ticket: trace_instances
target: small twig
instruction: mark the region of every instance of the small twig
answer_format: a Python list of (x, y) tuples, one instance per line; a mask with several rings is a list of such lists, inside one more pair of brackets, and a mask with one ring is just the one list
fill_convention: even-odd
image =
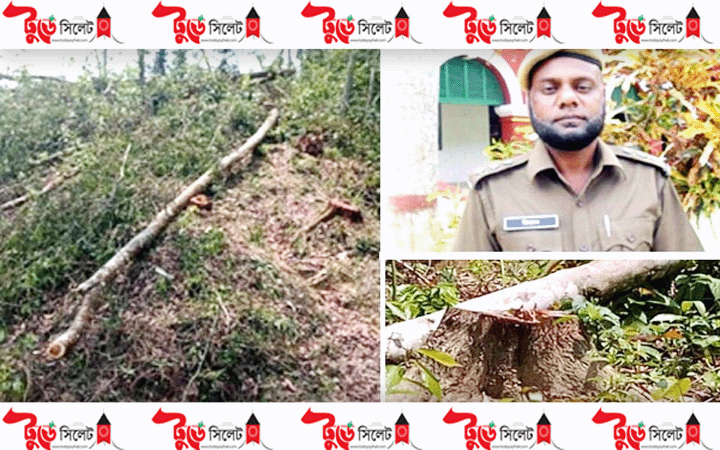
[(229, 326), (232, 321), (232, 318), (223, 301), (222, 300), (221, 296), (218, 292), (217, 295), (217, 299), (220, 306), (225, 315), (226, 319), (225, 324)]
[(215, 131), (207, 148), (206, 151), (209, 151), (213, 145), (216, 139), (218, 134), (221, 129), (221, 125), (218, 125), (215, 130)]
[(362, 221), (362, 216), (360, 210), (357, 208), (344, 202), (337, 200), (330, 200), (328, 206), (310, 223), (297, 232), (290, 242), (294, 242), (303, 234), (307, 234), (321, 223), (329, 220), (336, 215), (340, 214), (354, 221)]
[[(45, 184), (45, 185), (37, 195), (41, 195), (45, 194), (53, 189), (58, 185), (64, 180), (70, 178), (76, 174), (78, 170), (75, 169), (66, 175), (61, 175), (57, 177)], [(0, 211), (11, 209), (21, 205), (29, 200), (33, 195), (31, 194), (26, 194), (22, 196), (9, 201), (0, 205)]]
[(129, 143), (124, 153), (123, 159), (121, 165), (119, 178), (120, 180), (124, 178), (124, 176), (125, 172), (124, 172), (129, 152), (132, 146), (132, 143)]
[(215, 327), (217, 323), (218, 317), (216, 314), (211, 329), (203, 354), (200, 359), (197, 370), (194, 374), (190, 379), (184, 390), (181, 398), (181, 402), (185, 402), (190, 387), (194, 381), (199, 375), (201, 371), (204, 361), (208, 352), (212, 337), (215, 331)]
[(403, 268), (409, 271), (413, 274), (421, 281), (427, 286), (432, 286), (433, 284), (424, 276), (415, 270), (414, 268), (402, 261), (397, 261)]

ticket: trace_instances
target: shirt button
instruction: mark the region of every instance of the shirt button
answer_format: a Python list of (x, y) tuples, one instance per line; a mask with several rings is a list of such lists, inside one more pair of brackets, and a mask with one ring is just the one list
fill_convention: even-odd
[(626, 237), (629, 243), (634, 243), (636, 239), (634, 234), (632, 233), (628, 233)]
[(536, 247), (534, 245), (530, 244), (528, 245), (526, 250), (530, 252), (532, 252), (536, 251)]
[(577, 200), (576, 202), (576, 206), (578, 207), (582, 207), (584, 204), (585, 203), (581, 200)]
[(586, 252), (588, 251), (588, 247), (585, 245), (583, 245), (578, 249), (582, 252)]

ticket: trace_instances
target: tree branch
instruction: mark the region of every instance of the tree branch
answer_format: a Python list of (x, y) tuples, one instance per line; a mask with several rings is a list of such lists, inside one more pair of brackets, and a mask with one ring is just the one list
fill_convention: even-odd
[(242, 146), (219, 161), (215, 167), (207, 171), (190, 185), (163, 209), (144, 230), (135, 236), (108, 261), (89, 278), (74, 289), (75, 293), (83, 296), (82, 300), (71, 326), (63, 333), (55, 338), (47, 347), (47, 355), (52, 358), (60, 358), (66, 353), (67, 349), (76, 343), (91, 320), (93, 313), (99, 302), (101, 292), (104, 286), (113, 281), (121, 270), (125, 267), (183, 211), (188, 205), (190, 198), (205, 190), (214, 180), (226, 177), (231, 171), (233, 165), (253, 150), (263, 139), (268, 131), (277, 121), (279, 114), (278, 108), (274, 108), (260, 128)]

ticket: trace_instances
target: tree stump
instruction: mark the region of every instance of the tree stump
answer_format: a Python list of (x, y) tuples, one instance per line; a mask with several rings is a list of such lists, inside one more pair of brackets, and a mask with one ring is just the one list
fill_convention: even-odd
[[(488, 398), (526, 400), (522, 395), (526, 392), (541, 392), (544, 401), (559, 400), (571, 400), (597, 389), (595, 384), (601, 368), (599, 363), (590, 361), (588, 354), (591, 346), (576, 317), (570, 315), (558, 318), (558, 314), (539, 311), (518, 311), (514, 313), (484, 313), (451, 308), (446, 313), (424, 347), (447, 353), (461, 365), (450, 368), (424, 357), (422, 362), (439, 380), (443, 390), (442, 401), (482, 401)], [(430, 401), (438, 400), (427, 391), (405, 380), (394, 390), (411, 392), (387, 395), (387, 401)], [(413, 366), (406, 374), (406, 378), (421, 381), (423, 371)]]

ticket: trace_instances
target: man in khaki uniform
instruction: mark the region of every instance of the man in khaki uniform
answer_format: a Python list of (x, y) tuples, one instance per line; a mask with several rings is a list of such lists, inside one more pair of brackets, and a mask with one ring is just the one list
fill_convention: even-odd
[(544, 50), (531, 51), (522, 63), (518, 74), (521, 85), (527, 92), (531, 122), (540, 139), (529, 153), (523, 156), (493, 163), (472, 175), (470, 181), (472, 187), (454, 246), (453, 251), (703, 251), (702, 247), (683, 210), (669, 176), (669, 168), (661, 159), (640, 151), (608, 146), (599, 139), (605, 117), (605, 89), (601, 73), (601, 53), (591, 50)]

